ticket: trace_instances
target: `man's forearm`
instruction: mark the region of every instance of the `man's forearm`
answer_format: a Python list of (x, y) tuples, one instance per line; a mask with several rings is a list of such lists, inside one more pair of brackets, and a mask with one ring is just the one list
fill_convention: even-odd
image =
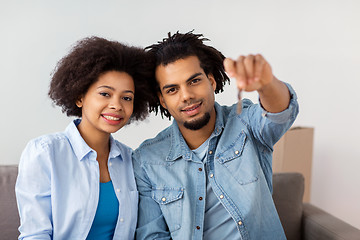
[(274, 113), (280, 112), (284, 110), (289, 106), (290, 100), (290, 94), (286, 84), (280, 81), (275, 77), (274, 77), (272, 82), (262, 87), (262, 88), (258, 90), (260, 101), (262, 106), (266, 111)]

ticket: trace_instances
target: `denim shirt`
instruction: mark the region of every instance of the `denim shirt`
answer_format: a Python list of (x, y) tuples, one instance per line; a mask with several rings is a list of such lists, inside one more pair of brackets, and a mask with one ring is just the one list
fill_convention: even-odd
[(236, 104), (232, 106), (221, 106), (215, 102), (216, 118), (215, 128), (209, 140), (209, 146), (205, 164), (195, 156), (186, 143), (175, 121), (172, 125), (158, 134), (155, 138), (147, 140), (133, 153), (133, 162), (136, 180), (140, 196), (139, 201), (138, 227), (136, 231), (136, 239), (203, 239), (203, 228), (205, 208), (206, 186), (206, 171), (215, 194), (232, 218), (243, 240), (276, 239), (286, 239), (285, 235), (272, 199), (272, 160), (273, 146), (290, 127), (298, 114), (298, 108), (297, 97), (291, 86), (287, 84), (291, 97), (290, 103), (287, 109), (279, 113), (268, 113), (258, 104), (254, 104), (248, 99), (243, 99), (243, 109), (240, 115), (236, 114)]
[[(15, 189), (21, 224), (19, 228), (20, 235), (18, 239), (52, 239), (56, 240), (73, 239), (86, 239), (93, 222), (98, 204), (100, 181), (100, 173), (95, 151), (89, 147), (81, 136), (76, 126), (81, 120), (72, 121), (64, 132), (45, 135), (32, 140), (28, 144), (22, 154), (19, 165), (19, 171)], [(131, 159), (132, 149), (117, 141), (110, 135), (110, 150), (108, 162), (108, 169), (119, 204), (119, 213), (113, 239), (134, 239), (137, 217), (138, 197)]]

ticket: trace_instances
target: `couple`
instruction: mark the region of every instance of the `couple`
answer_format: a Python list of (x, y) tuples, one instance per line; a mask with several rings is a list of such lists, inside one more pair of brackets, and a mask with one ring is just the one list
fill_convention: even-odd
[[(298, 112), (296, 95), (291, 86), (276, 79), (268, 62), (260, 55), (240, 56), (236, 61), (226, 58), (215, 48), (205, 45), (202, 35), (189, 32), (184, 34), (176, 33), (144, 50), (95, 37), (82, 40), (58, 63), (50, 85), (49, 96), (69, 116), (80, 117), (70, 124), (64, 132), (43, 136), (29, 142), (21, 157), (16, 192), (21, 222), (19, 239), (134, 239), (256, 239), (286, 239), (272, 199), (272, 156), (273, 146), (293, 123)], [(144, 141), (135, 152), (110, 136), (130, 121), (144, 119), (149, 111), (175, 120), (172, 125), (161, 132), (155, 138)], [(230, 81), (228, 76), (235, 77), (238, 91), (258, 91), (260, 104), (254, 104), (246, 98), (233, 106), (222, 106), (215, 102), (215, 93), (222, 92), (225, 83)]]

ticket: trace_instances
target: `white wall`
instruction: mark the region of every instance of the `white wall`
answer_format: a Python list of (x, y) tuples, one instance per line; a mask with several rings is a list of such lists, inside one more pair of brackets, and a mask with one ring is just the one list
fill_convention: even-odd
[[(58, 60), (66, 54), (72, 44), (81, 38), (92, 35), (96, 35), (139, 46), (147, 46), (165, 37), (168, 31), (187, 31), (193, 29), (211, 39), (211, 44), (228, 56), (236, 57), (240, 54), (261, 53), (269, 60), (277, 77), (292, 84), (298, 94), (301, 111), (295, 125), (315, 127), (312, 197), (311, 202), (360, 229), (360, 182), (359, 178), (360, 160), (359, 100), (360, 76), (360, 2), (355, 0), (323, 1), (274, 1), (258, 0), (251, 1), (229, 0), (217, 1), (213, 0), (173, 1), (158, 0), (148, 1), (52, 1), (8, 1), (0, 0), (0, 71), (1, 75), (0, 102), (0, 146), (2, 155), (0, 164), (16, 164), (27, 141), (39, 135), (63, 130), (70, 121), (58, 108), (53, 108), (47, 96), (50, 74)], [(169, 125), (168, 121), (153, 116), (146, 121), (123, 129), (116, 134), (116, 138), (135, 148), (145, 139), (153, 136), (164, 127)], [(236, 92), (233, 84), (226, 87), (226, 94), (218, 95), (217, 100), (222, 103), (230, 104), (236, 101)], [(249, 97), (256, 101), (256, 95), (250, 93)]]

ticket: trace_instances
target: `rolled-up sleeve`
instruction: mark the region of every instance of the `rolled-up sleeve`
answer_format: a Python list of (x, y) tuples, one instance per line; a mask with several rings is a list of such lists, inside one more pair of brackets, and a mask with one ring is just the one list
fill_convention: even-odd
[(270, 120), (275, 123), (280, 123), (278, 124), (289, 122), (293, 122), (296, 118), (297, 115), (299, 111), (299, 105), (298, 107), (297, 97), (296, 93), (289, 83), (284, 83), (287, 87), (289, 91), (290, 95), (290, 100), (288, 108), (281, 112), (277, 113), (272, 113), (268, 112), (263, 108), (260, 106), (262, 110), (262, 115), (265, 116)]
[(270, 150), (272, 151), (272, 147), (291, 126), (295, 120), (299, 112), (299, 107), (296, 94), (292, 87), (287, 83), (285, 83), (288, 88), (290, 95), (290, 100), (289, 104), (287, 108), (281, 112), (277, 113), (272, 113), (268, 112), (258, 104), (249, 104), (247, 114), (245, 118), (245, 121), (251, 129), (253, 134), (255, 138)]

